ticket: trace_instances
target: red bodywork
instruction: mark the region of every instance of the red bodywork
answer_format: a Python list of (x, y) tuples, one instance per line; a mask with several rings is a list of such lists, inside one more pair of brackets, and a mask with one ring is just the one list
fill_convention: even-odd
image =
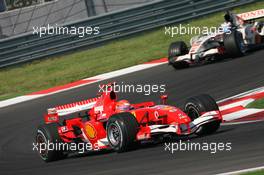
[[(77, 116), (73, 118), (64, 120), (63, 125), (58, 128), (58, 132), (61, 138), (65, 142), (72, 142), (77, 139), (81, 140), (85, 142), (89, 142), (93, 145), (93, 149), (102, 149), (110, 147), (107, 143), (106, 123), (112, 115), (117, 113), (115, 109), (117, 98), (115, 92), (111, 91), (112, 92), (103, 92), (99, 97), (75, 103), (59, 106), (48, 110), (48, 114), (45, 115), (45, 123), (59, 122), (60, 117), (66, 115), (81, 111), (85, 112), (88, 117), (89, 115), (89, 120), (84, 120), (84, 116)], [(147, 140), (152, 138), (155, 133), (169, 133), (173, 132), (178, 135), (191, 134), (192, 132), (190, 125), (192, 120), (180, 109), (176, 107), (162, 104), (163, 105), (157, 105), (153, 102), (142, 102), (144, 103), (132, 104), (129, 112), (134, 115), (139, 124), (137, 136), (137, 140)], [(213, 111), (213, 120), (222, 120), (222, 117), (219, 111)], [(162, 96), (163, 103), (165, 103), (167, 96)], [(161, 129), (156, 126), (164, 126)]]

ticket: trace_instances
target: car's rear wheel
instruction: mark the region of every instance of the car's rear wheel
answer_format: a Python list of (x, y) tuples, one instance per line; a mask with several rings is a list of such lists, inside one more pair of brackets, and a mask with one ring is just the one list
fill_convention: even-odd
[(225, 50), (228, 56), (235, 57), (239, 57), (244, 55), (245, 53), (245, 46), (243, 40), (242, 34), (240, 32), (236, 31), (233, 31), (229, 34), (225, 34), (224, 37), (224, 44)]
[(108, 120), (106, 129), (107, 131), (107, 137), (109, 144), (111, 148), (118, 152), (124, 152), (131, 149), (135, 147), (136, 141), (136, 137), (138, 130), (139, 125), (136, 119), (131, 113), (125, 112), (123, 113), (119, 113), (112, 116)]
[[(59, 124), (55, 123), (52, 123), (48, 124), (44, 124), (39, 126), (37, 130), (36, 138), (36, 142), (38, 146), (38, 152), (40, 156), (45, 162), (49, 162), (59, 160), (65, 157), (67, 155), (62, 151), (64, 150), (58, 150), (55, 148), (55, 144), (59, 145), (58, 144), (63, 142), (60, 137), (58, 133), (58, 130)], [(49, 145), (50, 143), (50, 147)]]
[[(192, 121), (200, 117), (203, 112), (206, 112), (219, 110), (218, 106), (213, 98), (209, 95), (205, 94), (202, 94), (191, 98), (187, 100), (184, 106), (184, 109), (186, 113), (191, 119)], [(221, 121), (215, 121), (203, 125), (198, 128), (196, 132), (197, 135), (204, 135), (211, 134), (217, 131), (220, 126)]]

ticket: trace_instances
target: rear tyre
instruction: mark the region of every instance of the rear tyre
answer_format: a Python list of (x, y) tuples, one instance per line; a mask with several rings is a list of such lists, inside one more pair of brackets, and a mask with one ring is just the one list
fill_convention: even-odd
[[(175, 57), (183, 55), (188, 54), (188, 48), (186, 44), (182, 41), (176, 41), (178, 42), (174, 42), (170, 44), (168, 52), (168, 60), (169, 64), (170, 64), (174, 65), (175, 61)], [(187, 62), (183, 61), (180, 61), (185, 63), (180, 63), (174, 68), (186, 68), (186, 63), (188, 64)]]
[[(202, 94), (191, 98), (186, 101), (184, 109), (186, 113), (191, 119), (192, 121), (200, 117), (203, 112), (207, 112), (217, 110), (219, 110), (218, 106), (213, 98), (209, 95), (205, 94)], [(221, 121), (216, 121), (214, 122), (208, 123), (201, 126), (197, 129), (196, 134), (199, 135), (206, 135), (211, 134), (217, 131), (220, 126)]]
[[(55, 123), (51, 123), (49, 124), (44, 124), (39, 126), (37, 130), (36, 138), (36, 142), (38, 145), (38, 152), (40, 156), (45, 162), (49, 162), (58, 160), (62, 159), (66, 156), (63, 152), (63, 150), (56, 150), (55, 148), (51, 150), (51, 148), (55, 147), (54, 144), (58, 144), (63, 142), (60, 137), (58, 133), (58, 130), (59, 124)], [(50, 147), (50, 151), (48, 148), (48, 142), (54, 146)], [(40, 147), (41, 146), (43, 150), (41, 152)]]
[(224, 35), (224, 44), (225, 50), (228, 55), (228, 56), (235, 57), (239, 57), (244, 55), (245, 53), (245, 47), (243, 42), (243, 38), (241, 33), (236, 31), (232, 31), (232, 33)]
[(138, 130), (139, 125), (136, 119), (132, 114), (128, 112), (123, 112), (125, 113), (119, 113), (114, 115), (110, 117), (107, 123), (107, 137), (109, 144), (113, 150), (114, 149), (117, 152), (124, 152), (134, 148), (136, 144), (136, 137)]

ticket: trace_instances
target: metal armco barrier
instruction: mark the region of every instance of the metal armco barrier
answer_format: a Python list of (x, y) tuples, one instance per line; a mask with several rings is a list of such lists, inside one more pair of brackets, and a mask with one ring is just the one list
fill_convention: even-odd
[(100, 35), (91, 35), (81, 38), (77, 35), (47, 35), (40, 37), (31, 33), (26, 34), (10, 38), (0, 40), (0, 68), (25, 62), (41, 58), (63, 53), (84, 47), (89, 47), (104, 43), (104, 42), (119, 38), (144, 31), (162, 26), (181, 22), (220, 11), (230, 9), (230, 8), (258, 1), (259, 0), (161, 0), (138, 7), (89, 18), (88, 19), (68, 24), (67, 27), (75, 26), (76, 28), (85, 26), (98, 27), (100, 28)]

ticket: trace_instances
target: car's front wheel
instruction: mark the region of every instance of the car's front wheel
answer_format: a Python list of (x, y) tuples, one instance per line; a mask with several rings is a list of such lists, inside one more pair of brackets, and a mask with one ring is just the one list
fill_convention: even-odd
[(174, 68), (179, 69), (185, 68), (189, 67), (189, 64), (187, 62), (183, 61), (175, 61), (175, 57), (183, 55), (188, 54), (189, 51), (187, 45), (182, 41), (176, 41), (178, 42), (174, 42), (170, 44), (168, 51), (168, 63), (172, 65), (173, 65)]
[[(218, 106), (214, 99), (209, 95), (205, 94), (202, 94), (191, 98), (186, 101), (184, 109), (186, 113), (191, 119), (192, 121), (198, 118), (202, 115), (203, 112), (215, 111), (219, 110)], [(204, 135), (211, 134), (217, 131), (220, 126), (221, 121), (214, 121), (200, 126), (196, 132), (197, 135)]]

